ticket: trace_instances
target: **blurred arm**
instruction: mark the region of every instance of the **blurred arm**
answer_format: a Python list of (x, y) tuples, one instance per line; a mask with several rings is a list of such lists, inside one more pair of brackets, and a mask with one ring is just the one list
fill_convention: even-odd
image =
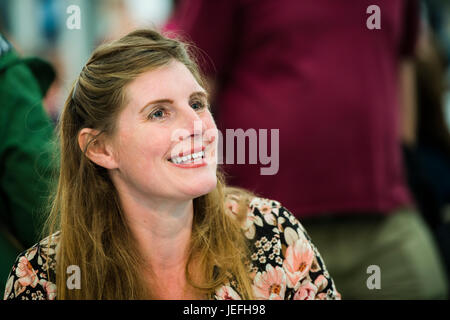
[(413, 147), (416, 142), (417, 116), (417, 104), (416, 89), (415, 68), (415, 64), (413, 58), (401, 60), (399, 73), (400, 117), (400, 127), (401, 141), (408, 146)]

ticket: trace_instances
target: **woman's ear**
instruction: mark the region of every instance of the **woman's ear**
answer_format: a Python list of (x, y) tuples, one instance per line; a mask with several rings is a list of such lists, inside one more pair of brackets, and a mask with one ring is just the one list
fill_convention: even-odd
[(98, 165), (107, 169), (113, 169), (117, 168), (117, 163), (113, 152), (111, 147), (106, 139), (104, 135), (100, 135), (100, 132), (97, 130), (89, 128), (83, 128), (78, 135), (78, 143), (81, 150), (90, 160)]

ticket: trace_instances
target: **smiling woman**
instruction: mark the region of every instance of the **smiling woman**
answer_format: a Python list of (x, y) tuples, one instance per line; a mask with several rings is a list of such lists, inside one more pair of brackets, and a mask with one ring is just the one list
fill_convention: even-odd
[[(208, 106), (208, 95), (198, 70), (189, 53), (189, 47), (177, 40), (167, 38), (155, 31), (137, 30), (116, 41), (97, 48), (82, 71), (66, 102), (59, 125), (61, 156), (59, 179), (46, 229), (46, 238), (19, 256), (12, 270), (6, 286), (5, 299), (295, 299), (312, 298), (335, 299), (340, 297), (317, 250), (299, 222), (279, 202), (259, 198), (245, 190), (226, 186), (217, 164), (217, 129)], [(68, 286), (67, 271), (73, 269), (79, 270), (77, 286)]]

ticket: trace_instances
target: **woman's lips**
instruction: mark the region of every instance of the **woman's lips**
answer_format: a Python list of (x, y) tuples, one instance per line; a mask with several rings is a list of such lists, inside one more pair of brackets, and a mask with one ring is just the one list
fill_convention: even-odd
[(196, 168), (206, 166), (212, 163), (216, 163), (218, 159), (214, 159), (216, 146), (211, 142), (206, 146), (201, 146), (196, 148), (192, 147), (190, 151), (190, 155), (197, 154), (201, 151), (203, 153), (202, 157), (198, 157), (194, 159), (192, 158), (187, 162), (180, 162), (180, 157), (187, 153), (182, 152), (178, 153), (174, 158), (167, 159), (171, 164), (177, 167), (182, 168)]
[(197, 168), (206, 166), (212, 163), (216, 163), (218, 161), (214, 161), (215, 153), (215, 148), (203, 148), (204, 152), (204, 157), (200, 158), (196, 158), (195, 160), (191, 160), (190, 162), (180, 163), (175, 163), (173, 162), (169, 159), (168, 161), (173, 165), (180, 168), (187, 168), (185, 169), (192, 168)]
[(169, 162), (173, 165), (177, 167), (186, 169), (191, 168), (197, 168), (207, 166), (208, 162), (204, 159), (206, 158), (199, 158), (187, 163), (177, 164), (170, 161)]
[[(203, 156), (202, 157), (192, 158), (190, 160), (182, 162), (179, 162), (179, 159), (176, 161), (169, 159), (169, 162), (175, 166), (181, 168), (196, 168), (205, 166), (208, 164), (205, 158), (209, 155), (207, 153), (202, 150), (206, 150), (204, 146), (203, 148), (201, 148)], [(192, 152), (191, 157), (193, 153)]]

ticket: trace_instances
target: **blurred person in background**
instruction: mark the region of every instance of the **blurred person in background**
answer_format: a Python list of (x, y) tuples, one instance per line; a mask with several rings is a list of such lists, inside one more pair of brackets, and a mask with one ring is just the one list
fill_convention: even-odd
[[(379, 28), (368, 28), (368, 21), (373, 12), (367, 12), (373, 1), (337, 2), (333, 0), (310, 1), (238, 0), (216, 1), (198, 0), (180, 1), (166, 29), (194, 42), (212, 62), (203, 66), (214, 88), (213, 110), (217, 116), (219, 129), (280, 129), (280, 167), (276, 175), (260, 175), (258, 165), (225, 164), (230, 184), (244, 187), (261, 194), (270, 194), (289, 206), (305, 225), (323, 254), (343, 297), (347, 299), (439, 299), (447, 296), (446, 275), (433, 236), (417, 209), (407, 184), (401, 145), (414, 143), (416, 118), (414, 55), (419, 23), (418, 1), (377, 1)], [(380, 288), (369, 288), (370, 265), (379, 267), (381, 283)]]
[(408, 171), (408, 180), (420, 210), (435, 236), (442, 252), (448, 275), (450, 271), (450, 221), (449, 217), (450, 199), (450, 137), (449, 128), (445, 120), (444, 104), (445, 90), (449, 87), (445, 77), (445, 72), (448, 67), (448, 57), (445, 50), (446, 44), (439, 35), (441, 31), (440, 12), (445, 12), (445, 6), (436, 6), (439, 2), (433, 1), (424, 1), (423, 24), (418, 44), (416, 64), (417, 90), (417, 124), (414, 142), (404, 146), (405, 159)]
[(0, 114), (0, 254), (1, 258), (0, 269), (1, 287), (5, 283), (12, 264), (20, 252), (37, 241), (42, 220), (41, 215), (47, 203), (47, 199), (51, 177), (51, 160), (53, 156), (52, 148), (53, 126), (42, 105), (42, 100), (55, 75), (52, 66), (37, 58), (30, 58), (24, 59), (20, 57), (6, 38), (0, 33), (0, 99), (1, 103)]

